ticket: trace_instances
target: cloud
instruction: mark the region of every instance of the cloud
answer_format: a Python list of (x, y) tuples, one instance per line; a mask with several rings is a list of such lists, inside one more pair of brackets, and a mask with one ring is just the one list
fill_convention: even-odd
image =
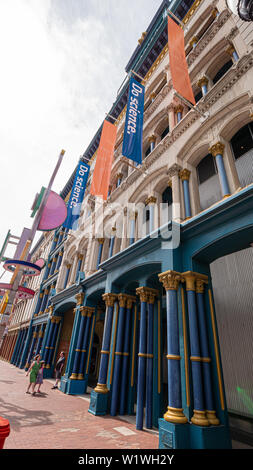
[(116, 94), (125, 76), (125, 66), (136, 46), (138, 39), (146, 28), (160, 4), (160, 0), (139, 0), (134, 3), (124, 0), (92, 0), (88, 1), (74, 0), (12, 0), (0, 2), (0, 39), (2, 47), (1, 58), (0, 92), (1, 112), (0, 137), (0, 169), (1, 173), (0, 198), (1, 227), (0, 234), (0, 248), (10, 227), (12, 234), (20, 235), (24, 226), (31, 227), (33, 221), (30, 217), (33, 200), (40, 188), (47, 185), (61, 149), (67, 150), (63, 162), (52, 189), (59, 191), (63, 188), (74, 168), (80, 155), (84, 152), (109, 111), (116, 98)]

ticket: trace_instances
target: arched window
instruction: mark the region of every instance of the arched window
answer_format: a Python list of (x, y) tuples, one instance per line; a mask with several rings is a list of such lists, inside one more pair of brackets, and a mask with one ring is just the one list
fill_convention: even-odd
[(196, 168), (198, 180), (201, 211), (209, 207), (213, 204), (218, 201), (222, 198), (219, 179), (216, 166), (215, 161), (212, 155), (208, 154), (200, 161)]
[(232, 150), (233, 155), (235, 159), (235, 163), (239, 178), (241, 186), (245, 186), (253, 182), (253, 123), (251, 122), (240, 129), (231, 139), (230, 143)]
[(225, 74), (232, 66), (234, 61), (230, 60), (224, 64), (219, 70), (213, 78), (213, 84), (217, 83)]
[(161, 141), (170, 131), (169, 126), (167, 126), (163, 131), (161, 134)]

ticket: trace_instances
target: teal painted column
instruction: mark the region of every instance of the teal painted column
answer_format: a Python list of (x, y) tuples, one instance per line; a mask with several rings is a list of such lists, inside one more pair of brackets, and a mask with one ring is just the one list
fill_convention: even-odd
[(146, 350), (147, 344), (147, 329), (146, 314), (148, 296), (146, 291), (144, 287), (140, 287), (136, 289), (136, 294), (140, 296), (140, 325), (139, 342), (138, 365), (137, 391), (137, 397), (136, 420), (136, 429), (141, 430), (143, 429), (143, 422), (145, 402), (145, 390), (146, 368), (146, 360), (147, 354)]
[(67, 286), (67, 282), (68, 284), (69, 276), (71, 267), (72, 266), (68, 264), (66, 267), (66, 270), (64, 284), (63, 288), (64, 290)]
[(59, 329), (59, 325), (62, 318), (58, 316), (53, 316), (52, 318), (53, 328), (50, 345), (49, 346), (49, 350), (46, 368), (48, 369), (51, 368), (52, 364), (53, 355), (55, 351), (56, 342)]
[(86, 322), (87, 320), (87, 314), (86, 307), (82, 306), (81, 308), (80, 306), (80, 313), (81, 317), (79, 327), (77, 342), (75, 350), (73, 351), (74, 359), (73, 367), (71, 376), (70, 377), (71, 380), (77, 380), (78, 378), (79, 368), (81, 353), (84, 334)]
[(120, 391), (120, 395), (119, 414), (124, 416), (125, 412), (127, 403), (126, 402), (128, 393), (127, 387), (129, 367), (131, 367), (130, 360), (130, 330), (132, 315), (132, 308), (133, 304), (136, 300), (136, 298), (131, 296), (127, 296), (126, 305), (125, 321), (124, 334), (124, 340), (122, 356), (122, 366)]
[(88, 411), (95, 415), (103, 415), (107, 413), (107, 408), (108, 394), (109, 390), (107, 386), (107, 377), (109, 361), (110, 350), (111, 336), (113, 317), (114, 309), (114, 304), (117, 299), (117, 295), (112, 293), (105, 293), (102, 297), (105, 302), (106, 306), (106, 312), (104, 328), (102, 345), (100, 365), (98, 381), (97, 385), (91, 394), (90, 406)]
[(151, 430), (153, 423), (153, 371), (154, 349), (153, 339), (154, 333), (154, 306), (155, 298), (158, 293), (153, 292), (149, 291), (148, 299), (147, 326), (147, 359), (146, 382), (146, 428)]
[(45, 328), (45, 324), (42, 324), (39, 332), (38, 333), (38, 339), (36, 347), (35, 355), (40, 354), (42, 344), (44, 333)]
[(88, 353), (88, 348), (91, 331), (91, 320), (92, 316), (94, 313), (95, 309), (91, 307), (85, 307), (86, 313), (86, 321), (81, 349), (80, 354), (80, 360), (78, 372), (78, 380), (84, 380), (85, 370)]
[(170, 270), (159, 274), (159, 279), (162, 283), (166, 291), (167, 330), (167, 349), (168, 371), (168, 406), (167, 411), (164, 416), (164, 420), (171, 423), (180, 424), (186, 424), (188, 420), (183, 411), (182, 404), (181, 375), (181, 368), (180, 363), (181, 359), (180, 352), (179, 333), (178, 310), (177, 294), (179, 283), (181, 279), (180, 273)]
[(152, 427), (152, 409), (153, 387), (153, 321), (153, 305), (155, 297), (157, 294), (157, 290), (147, 287), (140, 287), (136, 289), (136, 294), (140, 296), (140, 323), (139, 342), (138, 365), (137, 392), (136, 424), (136, 429), (140, 430), (143, 429), (143, 424), (144, 408), (146, 404), (146, 424), (148, 427)]
[(46, 308), (47, 302), (48, 300), (49, 290), (47, 287), (43, 292), (43, 296), (40, 308), (40, 312), (43, 313)]
[(224, 146), (225, 145), (220, 142), (218, 142), (212, 146), (209, 150), (213, 157), (215, 158), (218, 170), (218, 173), (223, 197), (230, 195), (230, 191), (226, 172), (223, 159)]
[(58, 272), (60, 268), (62, 261), (63, 256), (63, 252), (61, 250), (58, 254), (56, 265), (56, 271)]
[(104, 238), (99, 238), (98, 240), (99, 246), (98, 255), (96, 267), (98, 269), (100, 262), (101, 264), (102, 254), (103, 250)]
[(138, 347), (139, 327), (138, 308), (135, 303), (134, 308), (133, 317), (131, 323), (132, 323), (131, 330), (130, 353), (130, 360), (128, 376), (127, 402), (126, 408), (129, 415), (134, 414), (134, 407), (136, 391), (136, 374), (138, 359)]
[(112, 386), (111, 399), (111, 406), (110, 415), (115, 416), (118, 410), (118, 406), (121, 392), (120, 381), (122, 366), (123, 344), (123, 336), (125, 332), (125, 317), (126, 297), (123, 293), (118, 295), (119, 305), (119, 312), (116, 335), (116, 346), (114, 356), (114, 365)]
[(22, 330), (20, 328), (17, 339), (13, 353), (10, 363), (15, 365), (16, 361), (16, 360), (18, 353), (20, 347), (22, 334)]
[(191, 419), (192, 423), (198, 426), (209, 426), (209, 422), (207, 418), (206, 413), (204, 397), (203, 382), (201, 361), (202, 361), (200, 345), (200, 336), (197, 311), (196, 298), (196, 276), (200, 277), (202, 275), (189, 271), (182, 274), (182, 280), (184, 280), (186, 284), (188, 311), (189, 325), (190, 349), (191, 357), (190, 355), (192, 377), (193, 397), (193, 405), (194, 403), (193, 415)]
[(191, 208), (190, 198), (189, 183), (190, 172), (191, 173), (188, 169), (184, 169), (180, 171), (179, 175), (183, 185), (184, 204), (185, 210), (185, 219), (188, 219), (192, 217)]
[(206, 415), (210, 425), (218, 426), (220, 422), (216, 416), (216, 412), (214, 404), (212, 385), (211, 364), (211, 360), (209, 350), (208, 336), (207, 332), (206, 315), (206, 310), (205, 306), (204, 295), (205, 285), (208, 284), (208, 276), (204, 277), (204, 276), (196, 277), (196, 292), (198, 312), (199, 333), (200, 343), (200, 347), (202, 363), (202, 368), (204, 388), (206, 411)]

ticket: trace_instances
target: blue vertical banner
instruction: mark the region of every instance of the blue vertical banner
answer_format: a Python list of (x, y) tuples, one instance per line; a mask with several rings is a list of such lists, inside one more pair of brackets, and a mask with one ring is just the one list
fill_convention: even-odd
[(136, 79), (131, 78), (129, 83), (129, 87), (128, 102), (125, 123), (124, 136), (123, 143), (122, 154), (132, 160), (140, 164), (142, 163), (142, 144), (143, 126), (144, 104), (145, 87), (135, 80)]
[(80, 215), (81, 207), (86, 187), (89, 174), (90, 166), (80, 161), (76, 173), (75, 178), (70, 197), (68, 203), (68, 210), (67, 217), (63, 224), (64, 228), (76, 230), (78, 227), (78, 220)]

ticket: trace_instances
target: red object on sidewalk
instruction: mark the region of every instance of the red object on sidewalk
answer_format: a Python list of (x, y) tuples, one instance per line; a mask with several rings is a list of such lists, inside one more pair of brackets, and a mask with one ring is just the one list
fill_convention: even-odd
[(8, 420), (4, 418), (0, 417), (0, 449), (3, 449), (6, 437), (8, 437), (10, 433), (10, 425)]

